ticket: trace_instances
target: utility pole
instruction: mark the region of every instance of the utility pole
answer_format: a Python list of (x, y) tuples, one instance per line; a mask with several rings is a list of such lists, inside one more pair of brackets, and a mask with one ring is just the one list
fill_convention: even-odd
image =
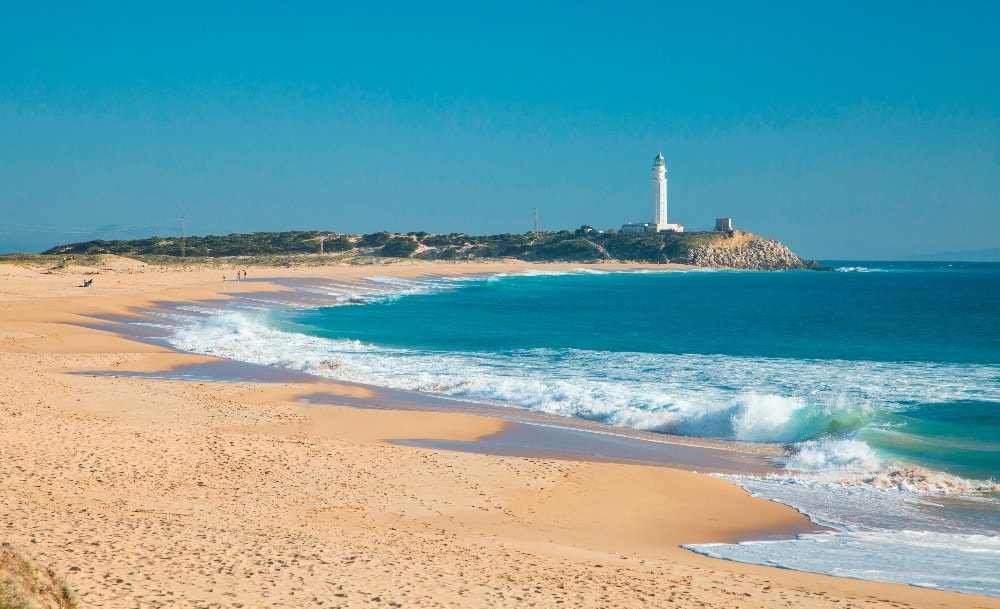
[(181, 220), (182, 222), (182, 242), (181, 246), (182, 252), (182, 262), (186, 261), (186, 214), (182, 214)]
[(534, 210), (534, 234), (537, 235), (538, 233), (538, 210), (536, 207)]

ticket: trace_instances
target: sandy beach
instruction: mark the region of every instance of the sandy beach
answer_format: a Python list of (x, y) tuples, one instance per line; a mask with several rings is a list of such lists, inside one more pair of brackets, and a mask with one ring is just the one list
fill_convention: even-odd
[[(282, 289), (263, 282), (222, 282), (241, 266), (160, 267), (109, 257), (96, 266), (73, 265), (56, 269), (26, 264), (0, 264), (0, 526), (0, 542), (10, 542), (65, 576), (86, 607), (1000, 607), (1000, 599), (809, 574), (710, 559), (681, 548), (680, 544), (730, 541), (817, 528), (791, 508), (753, 498), (727, 480), (667, 467), (493, 456), (402, 446), (387, 441), (407, 439), (476, 440), (504, 429), (504, 421), (478, 415), (366, 409), (303, 403), (300, 396), (321, 393), (360, 399), (377, 399), (368, 389), (329, 383), (216, 383), (136, 378), (125, 373), (169, 370), (209, 358), (184, 354), (93, 328), (96, 318), (131, 315), (159, 301), (185, 302), (224, 297), (225, 293)], [(315, 278), (354, 280), (369, 276), (515, 272), (531, 267), (526, 263), (401, 263), (389, 265), (247, 268), (250, 278)]]

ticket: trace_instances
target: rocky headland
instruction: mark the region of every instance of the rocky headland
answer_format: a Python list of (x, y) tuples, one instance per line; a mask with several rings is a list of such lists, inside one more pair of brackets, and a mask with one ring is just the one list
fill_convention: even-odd
[(693, 248), (688, 252), (688, 263), (700, 267), (741, 269), (746, 270), (782, 270), (815, 268), (815, 264), (808, 264), (780, 242), (747, 233), (734, 232), (729, 238)]

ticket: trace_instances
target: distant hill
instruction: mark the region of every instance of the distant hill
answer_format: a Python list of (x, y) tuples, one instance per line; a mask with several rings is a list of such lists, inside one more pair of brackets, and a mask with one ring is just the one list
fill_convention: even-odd
[(84, 255), (107, 254), (136, 257), (248, 257), (306, 255), (352, 257), (375, 256), (437, 260), (465, 260), (510, 258), (528, 261), (591, 262), (604, 260), (659, 263), (674, 262), (704, 266), (770, 270), (775, 269), (805, 268), (805, 263), (778, 242), (738, 231), (712, 232), (630, 234), (597, 231), (586, 225), (575, 231), (568, 231), (474, 236), (458, 233), (443, 235), (420, 232), (401, 234), (380, 232), (364, 235), (353, 235), (316, 231), (269, 232), (198, 237), (154, 237), (132, 240), (96, 240), (57, 246), (42, 253), (50, 255)]

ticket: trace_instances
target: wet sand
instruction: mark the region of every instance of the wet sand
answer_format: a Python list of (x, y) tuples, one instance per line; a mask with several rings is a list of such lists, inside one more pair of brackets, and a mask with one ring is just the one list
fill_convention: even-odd
[[(380, 390), (305, 379), (265, 382), (140, 378), (134, 372), (161, 373), (211, 361), (103, 330), (95, 321), (128, 315), (162, 301), (197, 301), (270, 288), (265, 282), (222, 283), (223, 267), (156, 268), (111, 258), (102, 267), (54, 269), (0, 264), (0, 476), (5, 485), (0, 510), (0, 541), (13, 542), (69, 578), (85, 607), (372, 607), (553, 607), (1000, 607), (1000, 600), (896, 585), (835, 578), (709, 559), (680, 548), (680, 544), (717, 542), (816, 529), (794, 510), (751, 497), (726, 480), (661, 465), (588, 458), (575, 437), (561, 442), (559, 458), (538, 454), (484, 455), (490, 438), (510, 447), (521, 423), (480, 414), (386, 408)], [(526, 263), (474, 265), (407, 263), (381, 267), (249, 268), (251, 278), (322, 278), (349, 281), (375, 274), (421, 275), (523, 270)], [(484, 438), (479, 450), (451, 450)], [(78, 288), (84, 277), (95, 279), (91, 288)]]

